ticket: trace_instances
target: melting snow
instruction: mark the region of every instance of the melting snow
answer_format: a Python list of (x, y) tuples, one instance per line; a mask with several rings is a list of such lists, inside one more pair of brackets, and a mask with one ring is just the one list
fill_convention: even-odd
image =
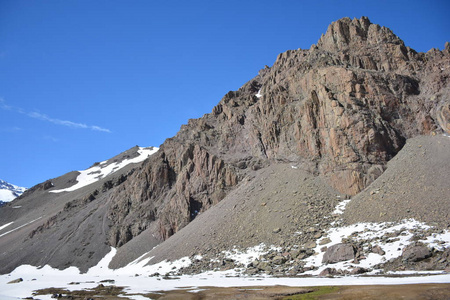
[(224, 251), (225, 257), (233, 260), (238, 263), (245, 265), (249, 264), (262, 255), (267, 253), (271, 250), (276, 251), (278, 251), (282, 248), (273, 247), (275, 246), (267, 247), (265, 244), (261, 243), (261, 244), (253, 247), (247, 248), (246, 251), (240, 251), (235, 248), (233, 250), (229, 251)]
[(346, 207), (346, 205), (352, 200), (348, 199), (346, 200), (341, 201), (343, 202), (338, 203), (338, 204), (335, 208), (335, 210), (331, 213), (334, 214), (343, 214), (344, 211)]
[[(17, 227), (2, 234), (0, 234), (0, 237), (4, 236), (12, 232), (21, 228), (38, 220), (42, 218), (42, 216), (38, 218), (24, 224)], [(2, 228), (0, 228), (0, 230), (9, 225), (14, 222), (12, 222), (2, 226)]]
[(76, 184), (68, 188), (57, 190), (49, 191), (53, 193), (68, 192), (73, 191), (93, 183), (121, 169), (129, 164), (138, 163), (143, 161), (156, 152), (160, 149), (155, 147), (148, 148), (144, 148), (140, 147), (138, 151), (139, 155), (137, 157), (119, 162), (107, 164), (108, 161), (104, 161), (95, 166), (83, 171), (79, 171), (80, 174), (78, 175)]
[(259, 89), (257, 94), (255, 95), (257, 98), (261, 98), (262, 97), (261, 90), (262, 89)]
[(12, 222), (5, 224), (1, 226), (0, 225), (0, 230), (1, 230), (14, 223), (15, 222)]
[[(349, 270), (355, 267), (372, 268), (376, 265), (394, 258), (401, 256), (403, 247), (411, 243), (410, 239), (414, 236), (413, 230), (416, 229), (428, 230), (430, 226), (411, 219), (404, 220), (400, 223), (360, 223), (342, 227), (336, 227), (329, 230), (327, 235), (317, 240), (318, 245), (314, 250), (316, 254), (305, 259), (306, 266), (320, 267), (317, 270), (306, 272), (306, 274), (317, 275), (324, 269), (328, 267), (332, 267), (336, 269)], [(344, 238), (351, 238), (357, 241), (371, 240), (385, 251), (384, 255), (369, 253), (365, 259), (361, 259), (358, 264), (354, 264), (349, 261), (326, 265), (322, 265), (322, 259), (324, 254), (321, 250), (322, 247), (329, 247), (336, 244), (341, 243)], [(436, 234), (422, 241), (424, 244), (428, 244), (437, 248), (438, 244), (441, 249), (450, 246), (450, 233), (446, 231), (441, 234)], [(396, 232), (395, 238), (382, 240), (381, 237)], [(320, 243), (327, 237), (331, 242), (324, 244)]]
[[(384, 277), (361, 277), (349, 276), (337, 278), (277, 278), (264, 275), (256, 277), (240, 276), (235, 270), (208, 272), (196, 275), (184, 275), (165, 279), (159, 276), (151, 276), (156, 269), (172, 270), (187, 265), (191, 261), (187, 258), (171, 262), (164, 262), (151, 266), (144, 266), (148, 259), (138, 262), (134, 262), (121, 269), (113, 270), (106, 267), (116, 252), (113, 247), (110, 252), (100, 261), (98, 265), (92, 268), (86, 274), (81, 274), (77, 268), (73, 267), (63, 270), (54, 269), (48, 266), (41, 268), (24, 265), (17, 268), (10, 274), (0, 276), (0, 299), (18, 299), (31, 296), (33, 291), (44, 288), (55, 287), (63, 288), (71, 291), (92, 288), (100, 284), (121, 286), (125, 287), (123, 296), (133, 299), (141, 300), (146, 298), (135, 294), (187, 288), (195, 290), (202, 286), (233, 287), (279, 285), (292, 286), (348, 285), (391, 284), (436, 283), (450, 283), (450, 274), (435, 273), (436, 275), (429, 276), (388, 278)], [(22, 282), (14, 284), (7, 284), (8, 282), (18, 278), (23, 278)], [(51, 300), (51, 295), (38, 297), (44, 300)], [(249, 251), (260, 251), (262, 247), (258, 246)], [(100, 282), (106, 280), (114, 280), (114, 283)]]

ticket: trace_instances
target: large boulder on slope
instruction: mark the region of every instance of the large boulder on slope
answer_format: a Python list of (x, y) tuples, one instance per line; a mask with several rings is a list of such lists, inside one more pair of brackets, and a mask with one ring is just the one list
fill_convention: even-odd
[(350, 244), (340, 243), (328, 247), (323, 257), (322, 262), (324, 264), (330, 264), (349, 260), (354, 259), (356, 252), (356, 250), (354, 246)]

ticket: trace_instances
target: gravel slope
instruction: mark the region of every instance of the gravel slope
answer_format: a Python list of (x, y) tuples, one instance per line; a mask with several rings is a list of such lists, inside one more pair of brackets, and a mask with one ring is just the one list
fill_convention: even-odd
[[(247, 248), (263, 243), (267, 245), (281, 245), (285, 247), (295, 244), (304, 244), (316, 239), (314, 236), (325, 230), (334, 219), (325, 217), (330, 215), (336, 205), (344, 197), (328, 186), (321, 178), (288, 164), (274, 164), (268, 167), (258, 171), (243, 180), (239, 187), (232, 192), (218, 204), (200, 215), (187, 226), (148, 253), (146, 257), (155, 257), (149, 262), (153, 263), (167, 259), (172, 260), (186, 256), (190, 256), (198, 254), (209, 256), (224, 250), (228, 250), (235, 246), (239, 248)], [(133, 258), (131, 253), (136, 252), (131, 249), (120, 248), (110, 267), (116, 268), (125, 264)]]
[(435, 136), (420, 136), (408, 140), (403, 149), (388, 164), (386, 171), (374, 182), (363, 191), (356, 195), (348, 205), (343, 218), (347, 223), (368, 222), (396, 221), (407, 218), (411, 218), (446, 228), (450, 227), (450, 186), (448, 180), (450, 173), (450, 137), (442, 135)]

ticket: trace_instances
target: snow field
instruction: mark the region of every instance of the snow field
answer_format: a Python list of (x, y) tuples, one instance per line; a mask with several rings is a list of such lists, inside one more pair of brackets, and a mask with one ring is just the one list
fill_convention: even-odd
[(138, 163), (143, 161), (156, 152), (160, 149), (155, 147), (150, 148), (146, 148), (140, 147), (138, 151), (139, 155), (137, 157), (119, 162), (107, 164), (107, 161), (100, 162), (99, 164), (88, 169), (81, 171), (77, 171), (80, 173), (77, 178), (77, 183), (71, 187), (63, 189), (50, 191), (52, 193), (70, 192), (78, 189), (93, 183), (121, 169), (129, 164)]

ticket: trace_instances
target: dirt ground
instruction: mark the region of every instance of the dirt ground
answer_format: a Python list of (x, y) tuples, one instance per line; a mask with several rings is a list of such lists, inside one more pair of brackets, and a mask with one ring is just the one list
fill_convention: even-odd
[[(332, 300), (336, 299), (359, 300), (394, 300), (398, 299), (407, 300), (445, 300), (450, 299), (450, 283), (444, 284), (422, 284), (400, 285), (379, 285), (357, 286), (343, 286), (301, 287), (272, 286), (258, 287), (231, 287), (227, 288), (209, 287), (187, 288), (180, 290), (170, 291), (146, 294), (139, 294), (151, 299), (166, 300), (193, 300), (216, 299), (220, 300), (231, 299), (244, 299), (259, 300), (265, 299), (288, 300)], [(69, 292), (65, 290), (51, 288), (37, 291), (34, 295), (33, 299), (39, 299), (39, 295), (51, 295), (55, 296), (59, 299), (70, 299), (77, 300), (92, 299), (115, 300), (131, 299), (123, 295), (122, 287), (104, 286), (100, 286), (91, 290)]]

